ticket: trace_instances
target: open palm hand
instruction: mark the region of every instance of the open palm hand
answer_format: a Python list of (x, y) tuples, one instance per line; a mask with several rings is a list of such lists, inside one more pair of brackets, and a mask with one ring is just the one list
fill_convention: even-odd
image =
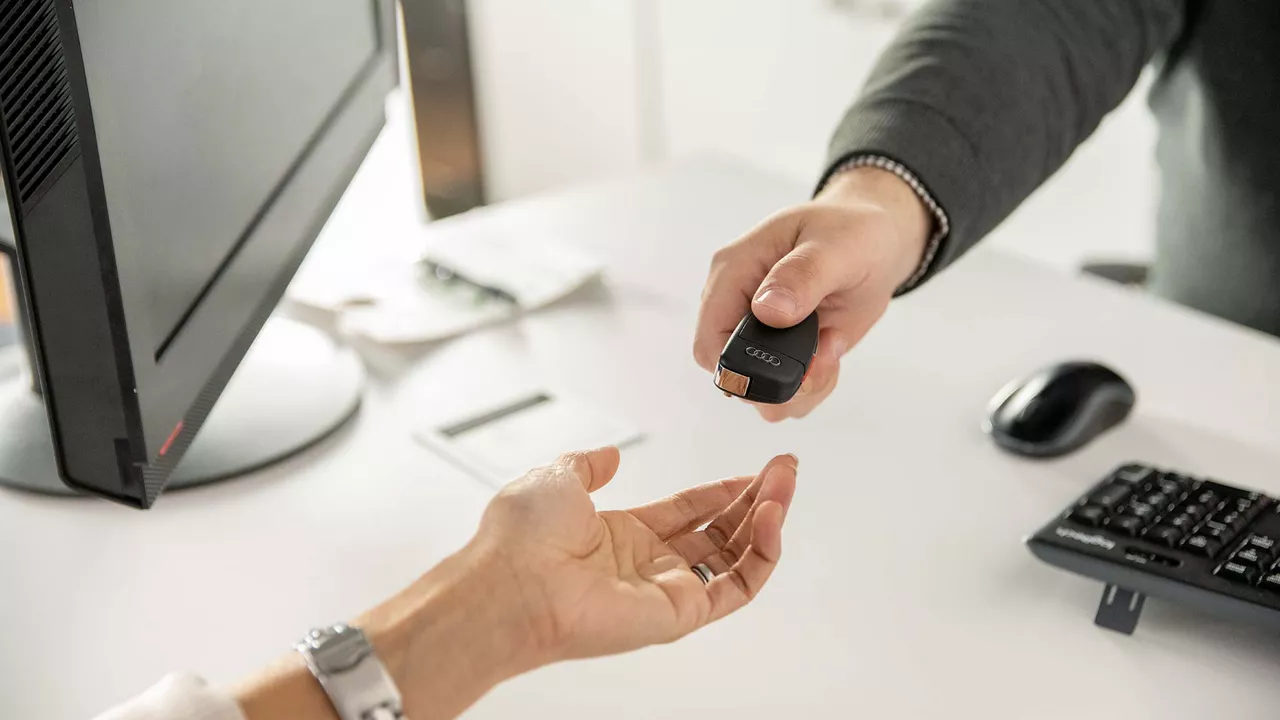
[[(656, 643), (671, 642), (746, 605), (761, 591), (781, 555), (781, 529), (795, 489), (797, 460), (791, 456), (774, 457), (758, 475), (719, 481), (685, 490), (657, 502), (624, 511), (597, 512), (589, 494), (609, 483), (619, 467), (618, 450), (610, 448), (565, 456), (551, 466), (534, 471), (504, 489), (488, 507), (477, 540), (499, 555), (513, 577), (544, 651), (558, 660), (623, 652)], [(715, 575), (706, 585), (691, 566), (702, 564)]]

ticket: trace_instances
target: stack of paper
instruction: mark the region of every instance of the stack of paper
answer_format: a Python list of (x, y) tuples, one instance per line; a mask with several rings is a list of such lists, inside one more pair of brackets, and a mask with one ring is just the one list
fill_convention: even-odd
[(556, 245), (514, 236), (510, 230), (483, 231), (469, 228), (467, 233), (428, 233), (421, 254), (311, 269), (290, 287), (289, 299), (302, 305), (339, 313), (341, 331), (381, 344), (408, 344), (442, 340), (546, 306), (599, 277), (602, 269), (600, 264)]

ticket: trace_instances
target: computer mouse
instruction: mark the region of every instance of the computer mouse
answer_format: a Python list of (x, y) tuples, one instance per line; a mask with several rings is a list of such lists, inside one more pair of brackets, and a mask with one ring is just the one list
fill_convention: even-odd
[(1126, 419), (1136, 402), (1136, 395), (1131, 385), (1114, 370), (1094, 362), (1064, 362), (1041, 370), (1027, 377), (1010, 383), (993, 399), (984, 427), (996, 444), (1006, 451), (1023, 456), (1043, 458), (1060, 456), (1077, 450)]

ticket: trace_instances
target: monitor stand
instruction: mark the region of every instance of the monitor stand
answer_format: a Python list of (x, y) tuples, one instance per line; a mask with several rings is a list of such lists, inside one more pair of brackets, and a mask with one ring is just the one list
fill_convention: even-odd
[[(358, 410), (364, 379), (363, 367), (352, 351), (339, 347), (322, 332), (293, 320), (277, 317), (267, 322), (166, 486), (166, 491), (232, 478), (281, 461), (321, 441), (344, 425)], [(59, 479), (45, 409), (41, 397), (34, 390), (20, 347), (0, 352), (0, 485), (51, 495), (77, 495)]]

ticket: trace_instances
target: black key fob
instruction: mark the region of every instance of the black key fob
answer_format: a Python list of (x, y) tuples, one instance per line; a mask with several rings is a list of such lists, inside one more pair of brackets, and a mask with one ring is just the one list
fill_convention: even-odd
[(816, 311), (792, 328), (779, 329), (766, 325), (750, 313), (743, 319), (730, 338), (721, 354), (715, 376), (715, 384), (728, 395), (738, 396), (753, 402), (765, 404), (782, 404), (792, 399), (803, 383), (817, 349), (819, 330), (818, 316)]

